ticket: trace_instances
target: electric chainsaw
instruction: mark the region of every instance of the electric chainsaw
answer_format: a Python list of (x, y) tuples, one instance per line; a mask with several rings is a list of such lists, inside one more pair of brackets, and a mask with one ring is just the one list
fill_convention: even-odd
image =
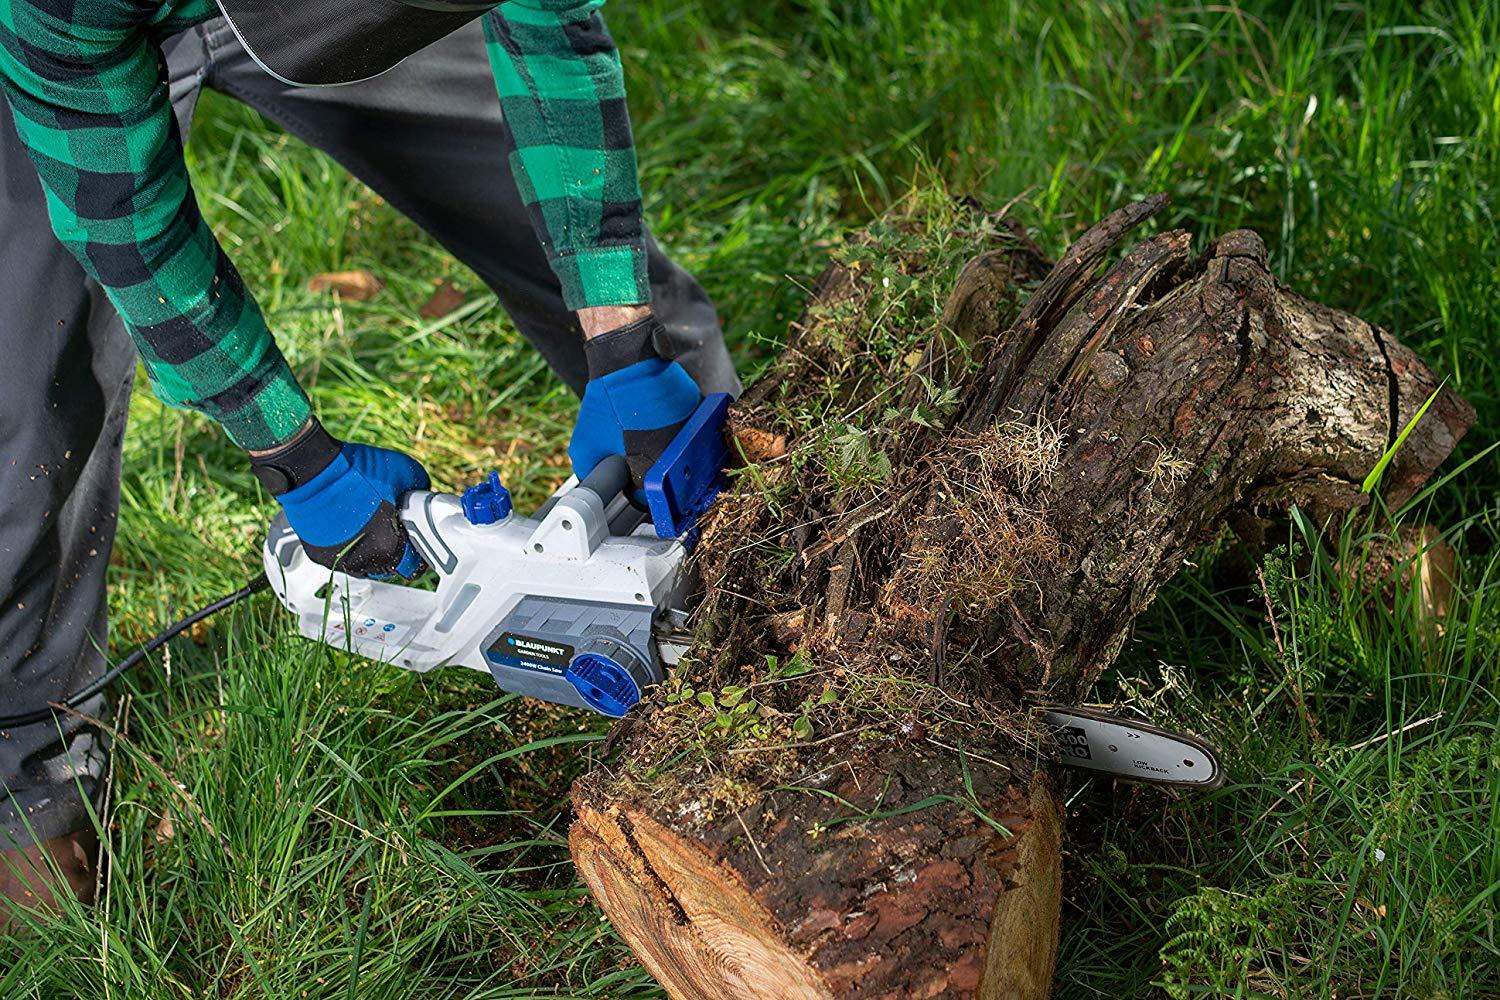
[[(698, 522), (723, 488), (728, 451), (723, 432), (731, 397), (719, 393), (705, 399), (644, 479), (645, 512), (632, 502), (630, 473), (623, 457), (610, 458), (581, 481), (571, 478), (530, 517), (518, 515), (498, 474), (458, 495), (419, 490), (402, 498), (401, 516), (411, 542), (437, 577), (436, 589), (351, 577), (313, 562), (282, 514), (273, 522), (263, 552), (266, 575), (279, 600), (296, 616), (301, 634), (362, 656), (421, 673), (453, 665), (488, 673), (504, 690), (617, 718), (629, 711), (687, 650), (686, 618), (694, 583), (686, 569)], [(1057, 731), (1058, 763), (1163, 784), (1214, 788), (1222, 778), (1214, 752), (1200, 741), (1083, 708), (1048, 707), (1045, 718)]]
[(631, 502), (629, 470), (622, 455), (604, 461), (581, 482), (572, 477), (530, 518), (517, 514), (498, 474), (458, 495), (416, 490), (402, 499), (401, 518), (414, 547), (438, 577), (435, 591), (389, 581), (354, 578), (314, 563), (282, 515), (273, 522), (262, 556), (273, 591), (297, 618), (301, 634), (418, 673), (452, 665), (489, 673), (504, 690), (619, 718), (634, 706), (683, 650), (669, 639), (683, 623), (691, 585), (684, 568), (698, 520), (723, 488), (727, 449), (722, 430), (731, 397), (720, 393), (705, 399), (643, 479), (649, 517)]

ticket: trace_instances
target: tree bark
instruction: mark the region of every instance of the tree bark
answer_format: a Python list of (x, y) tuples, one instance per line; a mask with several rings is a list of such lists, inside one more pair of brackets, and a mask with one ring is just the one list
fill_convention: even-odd
[[(574, 786), (573, 856), (600, 905), (668, 993), (678, 998), (1028, 998), (1048, 995), (1057, 942), (1062, 819), (1044, 764), (1047, 741), (1025, 708), (1038, 699), (1078, 701), (1123, 647), (1134, 619), (1195, 549), (1225, 529), (1295, 505), (1325, 523), (1367, 506), (1362, 480), (1429, 396), (1437, 398), (1383, 475), (1381, 491), (1391, 505), (1410, 497), (1465, 433), (1474, 413), (1401, 344), (1365, 322), (1298, 297), (1271, 277), (1259, 236), (1233, 231), (1194, 257), (1187, 232), (1159, 232), (1104, 269), (1110, 251), (1165, 203), (1155, 197), (1112, 213), (1050, 265), (1017, 224), (964, 207), (909, 213), (872, 228), (823, 275), (785, 353), (737, 405), (733, 426), (751, 464), (706, 521), (695, 559), (703, 581), (691, 653), (670, 681), (611, 738), (620, 755)], [(955, 247), (979, 251), (959, 268)]]

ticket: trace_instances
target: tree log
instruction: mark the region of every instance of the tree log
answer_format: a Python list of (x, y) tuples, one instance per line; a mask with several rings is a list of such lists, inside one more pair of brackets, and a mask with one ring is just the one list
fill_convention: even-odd
[(1028, 702), (1080, 699), (1122, 648), (1134, 620), (1193, 550), (1229, 526), (1296, 505), (1326, 524), (1367, 506), (1362, 480), (1429, 396), (1437, 398), (1386, 471), (1380, 489), (1393, 505), (1411, 496), (1467, 430), (1474, 413), (1399, 342), (1365, 322), (1300, 298), (1273, 279), (1258, 235), (1233, 231), (1193, 256), (1187, 232), (1157, 233), (1105, 268), (1110, 251), (1165, 203), (1158, 197), (1113, 212), (1051, 265), (1018, 225), (962, 205), (922, 203), (875, 225), (841, 253), (819, 283), (786, 351), (740, 402), (732, 419), (751, 463), (707, 519), (695, 558), (703, 582), (691, 653), (671, 679), (611, 737), (618, 755), (574, 786), (573, 858), (606, 915), (674, 998), (1028, 998), (1048, 995), (1057, 944), (1062, 821)]

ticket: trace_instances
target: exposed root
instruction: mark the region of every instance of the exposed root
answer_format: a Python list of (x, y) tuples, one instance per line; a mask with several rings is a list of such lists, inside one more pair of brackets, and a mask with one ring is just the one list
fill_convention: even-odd
[(980, 471), (987, 477), (1006, 481), (1022, 496), (1033, 496), (1039, 487), (1047, 485), (1059, 469), (1064, 438), (1060, 428), (1042, 419), (1028, 420), (1014, 419), (1000, 423), (991, 431), (971, 439), (974, 445), (971, 452), (980, 464)]

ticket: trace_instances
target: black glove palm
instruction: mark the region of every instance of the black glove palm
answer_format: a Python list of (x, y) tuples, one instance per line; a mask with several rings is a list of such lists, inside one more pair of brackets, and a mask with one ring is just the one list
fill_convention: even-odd
[(339, 443), (315, 422), (292, 442), (277, 451), (253, 457), (252, 466), (257, 476), (286, 512), (288, 521), (314, 562), (359, 577), (381, 577), (395, 573), (411, 579), (422, 569), (422, 560), (411, 544), (399, 516), (399, 504), (406, 493), (430, 487), (429, 476), (417, 461), (400, 452), (361, 444)]

